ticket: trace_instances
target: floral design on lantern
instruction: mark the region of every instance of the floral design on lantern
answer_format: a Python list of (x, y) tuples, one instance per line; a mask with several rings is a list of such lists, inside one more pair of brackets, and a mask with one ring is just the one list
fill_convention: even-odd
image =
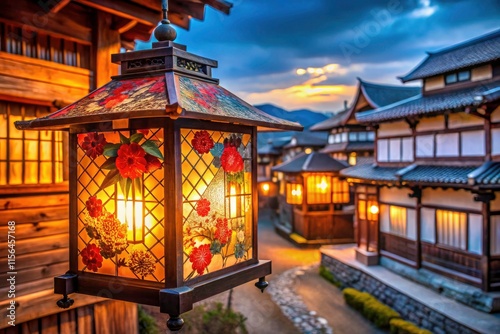
[(103, 257), (107, 259), (111, 258), (115, 255), (119, 254), (128, 247), (127, 236), (127, 224), (123, 224), (112, 214), (104, 210), (99, 217), (92, 217), (88, 213), (85, 220), (85, 227), (89, 236), (98, 242), (101, 249), (100, 252)]
[(204, 154), (210, 152), (210, 151), (214, 146), (214, 142), (207, 130), (201, 130), (203, 131), (198, 131), (194, 134), (194, 138), (192, 140), (191, 144), (198, 154)]
[(205, 198), (202, 198), (197, 202), (196, 207), (197, 214), (201, 217), (203, 217), (207, 216), (210, 211), (210, 201)]
[(88, 214), (93, 218), (97, 218), (101, 216), (102, 214), (103, 207), (102, 206), (102, 200), (96, 198), (96, 196), (91, 196), (86, 202), (86, 207), (88, 211)]
[(142, 147), (136, 143), (130, 143), (121, 145), (117, 152), (117, 156), (115, 162), (116, 167), (120, 174), (123, 178), (127, 178), (134, 179), (141, 176), (146, 172), (146, 168), (147, 162), (145, 158), (146, 153)]
[(103, 267), (102, 266), (103, 258), (101, 254), (100, 253), (100, 249), (94, 244), (89, 244), (81, 251), (81, 255), (83, 264), (86, 265), (88, 270), (92, 270), (93, 272), (97, 272), (99, 268)]
[(132, 272), (143, 279), (149, 275), (153, 275), (156, 267), (156, 261), (152, 255), (147, 252), (140, 250), (134, 249), (129, 256), (128, 260), (126, 262), (126, 266), (128, 266)]
[(107, 143), (105, 138), (103, 134), (99, 134), (96, 132), (92, 133), (88, 133), (84, 136), (78, 138), (82, 138), (80, 145), (85, 152), (86, 155), (93, 159), (94, 159), (103, 154), (104, 148)]
[(210, 246), (206, 244), (198, 247), (194, 248), (189, 257), (189, 260), (192, 264), (193, 274), (195, 270), (199, 275), (202, 275), (210, 263), (212, 259), (212, 254), (210, 250)]

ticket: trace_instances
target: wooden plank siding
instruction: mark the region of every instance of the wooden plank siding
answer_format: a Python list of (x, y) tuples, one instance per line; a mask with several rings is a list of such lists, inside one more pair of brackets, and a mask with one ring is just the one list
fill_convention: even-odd
[[(31, 333), (46, 334), (93, 334), (134, 333), (138, 333), (137, 308), (137, 304), (118, 301), (103, 301), (103, 299), (95, 297), (83, 296), (78, 295), (75, 299), (75, 304), (79, 307), (72, 307), (71, 309), (60, 312), (61, 309), (57, 309), (57, 313), (49, 314), (37, 314), (38, 318), (24, 322), (22, 317), (16, 316), (16, 326), (12, 327), (7, 324), (0, 323), (0, 334), (22, 334)], [(52, 303), (54, 307), (49, 304), (47, 308), (52, 310), (55, 307), (55, 297), (52, 295), (50, 299), (44, 298), (39, 302)], [(20, 307), (17, 310), (19, 313)]]
[(481, 256), (449, 249), (423, 242), (422, 243), (422, 267), (439, 273), (457, 280), (479, 287), (481, 287), (482, 278), (481, 263)]
[(381, 254), (388, 257), (411, 266), (416, 267), (417, 262), (418, 258), (417, 253), (417, 242), (403, 237), (381, 232), (380, 235), (380, 246)]
[(329, 212), (306, 212), (295, 209), (293, 212), (294, 216), (294, 228), (297, 233), (309, 240), (331, 240), (334, 242), (345, 243), (354, 241), (353, 218), (353, 213)]
[(61, 100), (65, 103), (69, 103), (79, 99), (88, 94), (91, 84), (91, 71), (86, 69), (56, 63), (44, 60), (31, 58), (24, 56), (0, 52), (0, 92), (4, 95), (20, 98), (47, 101)]
[[(4, 193), (0, 194), (0, 280), (5, 282), (7, 278), (7, 239), (8, 221), (16, 221), (15, 235), (15, 264), (17, 273), (16, 278), (16, 299), (20, 297), (48, 289), (53, 289), (53, 277), (67, 271), (69, 267), (68, 258), (69, 251), (68, 218), (68, 199), (67, 188), (63, 191), (57, 187), (53, 191), (49, 185), (38, 195), (29, 194), (25, 195), (19, 194), (11, 195)], [(7, 298), (8, 287), (2, 284), (0, 288), (0, 303)]]

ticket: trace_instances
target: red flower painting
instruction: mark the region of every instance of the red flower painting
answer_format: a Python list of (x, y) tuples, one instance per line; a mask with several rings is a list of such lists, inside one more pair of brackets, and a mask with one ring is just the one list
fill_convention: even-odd
[(206, 244), (200, 246), (193, 249), (189, 257), (189, 259), (192, 264), (192, 269), (197, 271), (198, 275), (202, 275), (207, 267), (211, 263), (212, 255), (210, 249), (210, 245)]
[(149, 173), (150, 173), (158, 169), (162, 168), (162, 164), (160, 160), (156, 157), (153, 156), (149, 154), (147, 154), (145, 155), (146, 165), (146, 172)]
[(96, 132), (92, 133), (88, 133), (83, 139), (81, 146), (84, 151), (86, 155), (94, 159), (103, 153), (104, 147), (107, 143), (107, 142), (103, 134), (99, 134)]
[(201, 217), (203, 217), (207, 216), (210, 211), (210, 204), (211, 204), (209, 200), (205, 198), (201, 198), (197, 203), (196, 206), (196, 210), (197, 214)]
[(194, 138), (192, 139), (191, 143), (195, 150), (200, 154), (204, 154), (209, 152), (214, 146), (214, 142), (210, 135), (206, 130), (201, 130), (203, 131), (198, 131), (194, 134)]
[(122, 144), (118, 150), (117, 155), (116, 162), (116, 166), (121, 176), (127, 178), (134, 179), (141, 176), (146, 172), (147, 168), (147, 162), (145, 158), (146, 153), (140, 145), (136, 143), (132, 143), (130, 144)]
[(230, 146), (224, 147), (224, 149), (222, 154), (220, 158), (220, 162), (222, 167), (225, 172), (230, 173), (237, 173), (243, 171), (244, 167), (244, 162), (242, 157), (238, 151), (236, 147)]
[(101, 199), (97, 199), (96, 196), (91, 196), (86, 202), (86, 207), (90, 216), (94, 218), (96, 218), (102, 215), (102, 211), (103, 207), (102, 206), (102, 201)]
[(219, 240), (222, 245), (226, 244), (230, 239), (232, 234), (232, 230), (228, 228), (228, 222), (227, 218), (217, 218), (216, 229), (215, 236), (214, 234), (215, 239)]
[(92, 270), (93, 272), (97, 272), (99, 268), (103, 267), (102, 266), (103, 258), (100, 253), (100, 249), (94, 244), (89, 244), (81, 251), (81, 255), (83, 264), (86, 265), (88, 270)]

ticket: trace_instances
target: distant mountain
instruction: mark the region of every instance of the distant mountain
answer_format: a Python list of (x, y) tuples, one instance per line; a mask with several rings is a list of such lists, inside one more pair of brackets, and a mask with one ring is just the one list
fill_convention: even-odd
[(270, 115), (280, 118), (300, 123), (306, 129), (315, 124), (330, 118), (333, 114), (328, 114), (316, 112), (310, 110), (304, 109), (289, 111), (271, 104), (264, 104), (254, 106)]

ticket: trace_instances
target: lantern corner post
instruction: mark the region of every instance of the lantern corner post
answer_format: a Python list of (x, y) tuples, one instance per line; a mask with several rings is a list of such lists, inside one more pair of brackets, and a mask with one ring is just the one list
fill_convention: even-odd
[(183, 313), (192, 310), (194, 301), (193, 298), (194, 289), (186, 286), (178, 287), (177, 288), (163, 289), (159, 291), (160, 313), (167, 313), (170, 317), (167, 321), (167, 327), (172, 331), (178, 331), (184, 326), (184, 320), (179, 316)]
[(78, 275), (69, 271), (64, 274), (56, 277), (54, 277), (54, 293), (63, 295), (63, 297), (57, 301), (57, 305), (61, 308), (65, 309), (71, 307), (75, 301), (67, 296), (72, 293), (77, 291)]

